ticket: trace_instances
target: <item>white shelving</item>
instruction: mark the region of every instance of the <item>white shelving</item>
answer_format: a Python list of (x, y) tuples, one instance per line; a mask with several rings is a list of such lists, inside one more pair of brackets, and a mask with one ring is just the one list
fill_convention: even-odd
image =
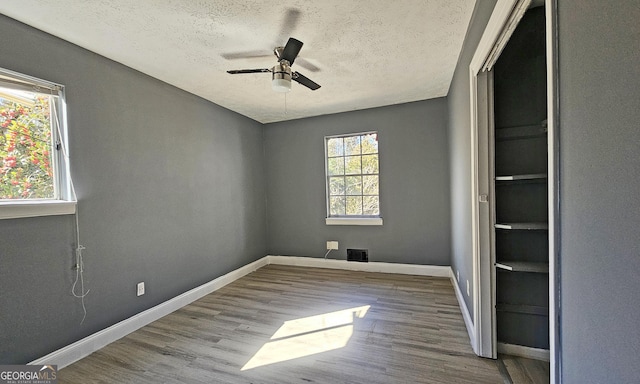
[(493, 242), (492, 246), (494, 266), (496, 315), (495, 324), (496, 338), (499, 343), (522, 346), (526, 348), (539, 350), (549, 348), (549, 282), (551, 278), (547, 261), (549, 249), (548, 148), (546, 71), (545, 60), (540, 60), (545, 54), (545, 15), (543, 7), (529, 9), (513, 33), (513, 37), (505, 47), (493, 69), (493, 99), (494, 103), (493, 156), (492, 205)]
[(497, 181), (511, 181), (532, 180), (542, 180), (547, 179), (547, 175), (545, 174), (522, 174), (520, 175), (514, 175), (496, 176), (495, 179)]
[(495, 130), (496, 139), (497, 141), (514, 140), (518, 140), (536, 138), (544, 138), (547, 134), (547, 120), (545, 120), (540, 123), (542, 124), (534, 125), (528, 125), (507, 127), (503, 127)]
[(496, 310), (502, 312), (507, 312), (525, 314), (541, 316), (548, 316), (548, 307), (530, 305), (514, 304), (496, 304)]
[(527, 223), (521, 222), (523, 223), (496, 223), (495, 226), (496, 229), (513, 230), (548, 230), (548, 223), (532, 222)]
[(500, 269), (508, 271), (519, 272), (545, 273), (548, 273), (549, 270), (548, 263), (531, 262), (515, 261), (501, 261), (495, 263), (495, 266)]

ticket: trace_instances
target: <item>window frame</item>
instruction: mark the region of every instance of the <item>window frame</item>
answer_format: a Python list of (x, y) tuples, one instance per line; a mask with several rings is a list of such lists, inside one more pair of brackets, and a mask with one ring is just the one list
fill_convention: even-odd
[[(378, 145), (378, 150), (376, 154), (378, 158), (378, 195), (378, 215), (356, 215), (334, 216), (330, 216), (330, 184), (328, 143), (329, 140), (335, 138), (343, 138), (361, 136), (375, 134), (379, 143), (379, 131), (364, 131), (344, 134), (330, 135), (324, 137), (324, 153), (325, 175), (325, 200), (326, 208), (325, 225), (350, 225), (373, 226), (378, 226), (383, 225), (382, 211), (380, 201), (380, 177), (381, 173), (380, 156), (380, 148)], [(360, 153), (361, 158), (364, 155)]]
[(14, 200), (6, 199), (0, 200), (0, 219), (9, 219), (56, 215), (67, 215), (75, 213), (77, 201), (71, 181), (68, 157), (68, 149), (66, 145), (68, 141), (67, 118), (65, 90), (63, 85), (2, 68), (0, 68), (0, 85), (6, 88), (43, 94), (52, 96), (51, 101), (52, 109), (56, 110), (56, 115), (52, 114), (50, 123), (52, 142), (52, 158), (54, 193), (54, 197), (49, 199), (18, 199)]

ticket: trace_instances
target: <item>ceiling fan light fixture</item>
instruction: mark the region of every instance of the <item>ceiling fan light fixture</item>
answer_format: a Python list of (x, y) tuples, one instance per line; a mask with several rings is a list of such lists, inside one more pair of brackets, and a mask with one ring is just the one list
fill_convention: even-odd
[(291, 82), (290, 80), (282, 79), (272, 79), (272, 89), (276, 92), (285, 93), (290, 91), (291, 89)]
[(291, 91), (291, 68), (286, 60), (282, 60), (282, 61), (272, 68), (272, 89), (277, 92), (284, 93)]

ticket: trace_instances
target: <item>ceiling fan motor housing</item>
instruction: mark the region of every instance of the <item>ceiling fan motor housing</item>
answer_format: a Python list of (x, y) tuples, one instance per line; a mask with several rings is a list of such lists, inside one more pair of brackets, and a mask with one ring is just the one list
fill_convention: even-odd
[(274, 91), (281, 92), (289, 92), (291, 89), (291, 84), (292, 74), (290, 66), (287, 60), (282, 60), (272, 68), (272, 87)]

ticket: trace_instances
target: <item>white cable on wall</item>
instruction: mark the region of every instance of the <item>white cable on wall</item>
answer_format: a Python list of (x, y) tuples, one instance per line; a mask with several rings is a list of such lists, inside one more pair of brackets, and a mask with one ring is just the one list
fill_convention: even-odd
[[(80, 299), (83, 310), (83, 317), (80, 323), (81, 325), (86, 318), (87, 312), (84, 298), (86, 297), (90, 290), (85, 291), (83, 274), (84, 268), (83, 260), (82, 255), (82, 251), (86, 248), (80, 244), (80, 238), (79, 223), (78, 219), (79, 211), (76, 205), (75, 221), (76, 235), (76, 277), (74, 283), (73, 283), (71, 292), (73, 296)], [(80, 282), (80, 294), (76, 294), (76, 286), (79, 280)]]
[[(82, 325), (87, 315), (85, 299), (90, 290), (85, 291), (83, 274), (84, 270), (84, 266), (82, 252), (85, 248), (80, 241), (79, 212), (79, 208), (77, 202), (77, 197), (74, 185), (69, 174), (69, 182), (72, 198), (76, 201), (75, 220), (76, 244), (76, 263), (75, 267), (76, 271), (76, 277), (71, 289), (71, 292), (73, 296), (80, 299), (83, 311), (83, 317), (80, 323)], [(67, 166), (69, 163), (69, 158), (60, 128), (60, 122), (55, 104), (54, 103), (52, 108), (56, 123), (56, 129), (58, 136), (60, 146), (63, 156)], [(76, 287), (79, 281), (80, 283), (80, 294), (76, 293)]]

